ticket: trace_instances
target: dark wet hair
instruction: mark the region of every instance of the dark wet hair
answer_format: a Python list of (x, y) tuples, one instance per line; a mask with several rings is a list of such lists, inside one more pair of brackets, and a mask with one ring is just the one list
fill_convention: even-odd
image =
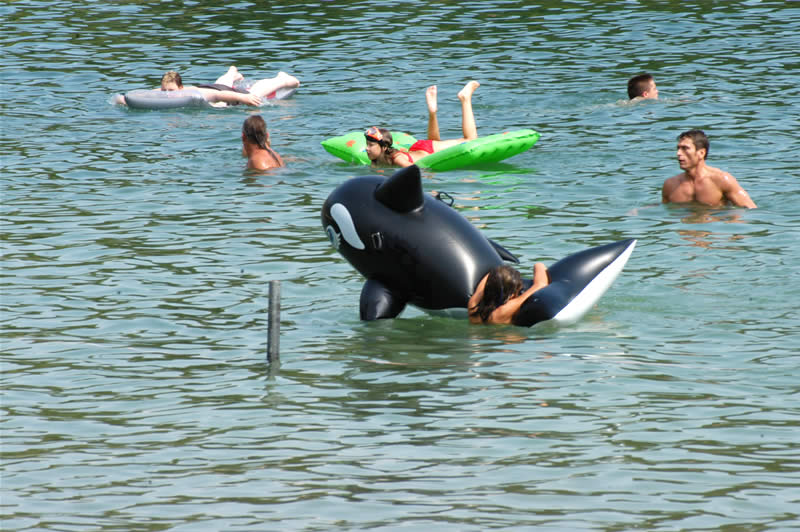
[(494, 267), (490, 270), (484, 288), (483, 296), (476, 306), (469, 309), (470, 315), (476, 315), (480, 317), (481, 321), (486, 322), (489, 318), (493, 311), (521, 292), (523, 285), (520, 273), (512, 267), (507, 265), (502, 265)]
[(642, 95), (648, 89), (650, 81), (654, 79), (652, 75), (648, 73), (643, 73), (633, 77), (628, 81), (627, 90), (629, 99), (633, 99)]
[(682, 133), (678, 136), (677, 140), (679, 141), (685, 138), (689, 138), (693, 143), (696, 149), (705, 149), (706, 151), (704, 159), (708, 159), (709, 149), (709, 140), (704, 131), (698, 129), (694, 129)]
[(266, 124), (263, 118), (259, 115), (253, 115), (246, 119), (242, 127), (242, 132), (246, 139), (250, 142), (257, 145), (261, 148), (267, 150), (269, 137), (267, 131)]

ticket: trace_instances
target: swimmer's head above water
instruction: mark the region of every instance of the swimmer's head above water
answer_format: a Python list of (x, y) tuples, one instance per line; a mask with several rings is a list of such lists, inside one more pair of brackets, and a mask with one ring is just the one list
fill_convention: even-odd
[(631, 78), (628, 82), (627, 89), (628, 95), (630, 100), (639, 99), (658, 99), (658, 90), (656, 84), (652, 75), (648, 73), (643, 73)]
[(182, 80), (180, 74), (175, 71), (168, 71), (162, 76), (161, 81), (161, 91), (172, 91), (179, 90), (183, 88)]

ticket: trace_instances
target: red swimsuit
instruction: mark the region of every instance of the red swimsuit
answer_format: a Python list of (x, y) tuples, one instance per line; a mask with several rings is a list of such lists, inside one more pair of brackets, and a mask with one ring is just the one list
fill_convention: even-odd
[(409, 149), (409, 151), (422, 151), (426, 152), (430, 154), (434, 153), (433, 140), (426, 139), (428, 140), (419, 140), (414, 143)]
[(411, 151), (423, 151), (429, 154), (434, 153), (433, 144), (433, 140), (418, 140), (409, 148), (409, 152), (399, 150), (396, 152), (407, 156), (410, 163), (414, 163), (413, 159), (409, 153)]
[(412, 158), (408, 152), (404, 151), (397, 150), (396, 154), (401, 154), (406, 156), (408, 158), (409, 162), (413, 164), (414, 162), (413, 158)]

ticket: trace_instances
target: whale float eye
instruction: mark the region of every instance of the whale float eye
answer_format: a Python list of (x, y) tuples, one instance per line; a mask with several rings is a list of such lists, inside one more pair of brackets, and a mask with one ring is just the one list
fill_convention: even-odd
[(340, 246), (340, 235), (338, 234), (333, 226), (328, 225), (325, 230), (330, 241), (333, 247), (338, 250)]

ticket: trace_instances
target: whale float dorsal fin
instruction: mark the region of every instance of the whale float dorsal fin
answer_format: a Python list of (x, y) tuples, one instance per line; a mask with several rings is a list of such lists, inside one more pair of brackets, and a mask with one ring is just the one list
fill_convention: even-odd
[(403, 213), (412, 211), (424, 206), (424, 197), (422, 187), (420, 167), (414, 165), (400, 169), (375, 189), (375, 199), (384, 205), (397, 212)]

